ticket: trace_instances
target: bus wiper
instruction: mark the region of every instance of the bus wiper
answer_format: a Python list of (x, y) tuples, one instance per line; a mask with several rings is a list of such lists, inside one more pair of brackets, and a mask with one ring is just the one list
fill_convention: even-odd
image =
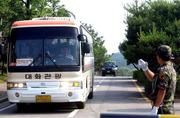
[(41, 56), (42, 58), (42, 54), (40, 53), (28, 66), (30, 66), (36, 62)]
[(49, 58), (52, 63), (53, 61), (53, 63), (58, 69), (58, 66), (55, 62), (54, 60), (56, 59), (53, 59), (47, 52), (44, 54), (46, 55), (44, 56)]

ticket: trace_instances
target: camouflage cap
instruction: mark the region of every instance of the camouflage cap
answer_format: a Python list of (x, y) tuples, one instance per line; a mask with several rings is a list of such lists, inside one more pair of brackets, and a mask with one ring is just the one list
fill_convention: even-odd
[(173, 59), (171, 47), (170, 47), (167, 45), (162, 45), (160, 46), (159, 46), (156, 53), (161, 59), (165, 61), (169, 61), (169, 60)]

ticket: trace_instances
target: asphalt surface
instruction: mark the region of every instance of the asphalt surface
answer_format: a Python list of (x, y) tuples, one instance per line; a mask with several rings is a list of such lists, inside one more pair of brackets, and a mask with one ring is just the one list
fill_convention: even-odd
[(7, 91), (6, 87), (6, 83), (1, 83), (0, 86), (0, 103), (4, 102), (8, 100), (7, 97), (6, 89)]
[[(98, 76), (100, 77), (95, 77), (94, 86), (94, 97), (92, 100), (88, 100), (84, 109), (77, 109), (75, 105), (65, 104), (58, 104), (49, 105), (45, 104), (41, 105), (28, 105), (26, 111), (22, 112), (17, 111), (16, 105), (14, 104), (9, 104), (8, 102), (4, 103), (5, 105), (0, 104), (0, 106), (4, 106), (5, 107), (0, 107), (0, 118), (99, 118), (101, 113), (115, 113), (130, 114), (134, 113), (139, 114), (149, 114), (150, 112), (151, 106), (149, 101), (145, 98), (144, 98), (140, 92), (143, 89), (137, 86), (135, 81), (128, 77), (102, 77)], [(179, 103), (176, 104), (176, 110), (180, 115), (180, 107)]]

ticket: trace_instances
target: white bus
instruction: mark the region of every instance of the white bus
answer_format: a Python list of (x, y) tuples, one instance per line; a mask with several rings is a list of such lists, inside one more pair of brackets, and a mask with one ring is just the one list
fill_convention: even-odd
[(77, 108), (81, 109), (85, 107), (86, 98), (93, 99), (93, 88), (94, 70), (93, 41), (91, 36), (81, 23), (72, 18), (66, 17), (46, 17), (44, 18), (38, 18), (31, 20), (21, 21), (17, 21), (12, 24), (10, 40), (8, 42), (8, 71), (7, 90), (8, 98), (11, 103), (17, 103), (17, 109), (23, 109), (27, 103), (58, 103), (67, 102), (76, 103)]

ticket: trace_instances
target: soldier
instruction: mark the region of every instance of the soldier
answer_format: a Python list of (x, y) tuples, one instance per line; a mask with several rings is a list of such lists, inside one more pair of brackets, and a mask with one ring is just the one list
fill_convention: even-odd
[(156, 54), (157, 61), (160, 66), (158, 69), (158, 71), (156, 74), (151, 71), (148, 67), (148, 63), (141, 59), (138, 60), (138, 65), (144, 72), (148, 80), (152, 81), (153, 86), (152, 87), (152, 95), (151, 93), (153, 100), (152, 98), (153, 102), (152, 107), (151, 114), (174, 114), (174, 99), (176, 84), (176, 73), (173, 67), (173, 65), (171, 61), (172, 57), (172, 52), (170, 47), (166, 45), (162, 45), (158, 47)]

